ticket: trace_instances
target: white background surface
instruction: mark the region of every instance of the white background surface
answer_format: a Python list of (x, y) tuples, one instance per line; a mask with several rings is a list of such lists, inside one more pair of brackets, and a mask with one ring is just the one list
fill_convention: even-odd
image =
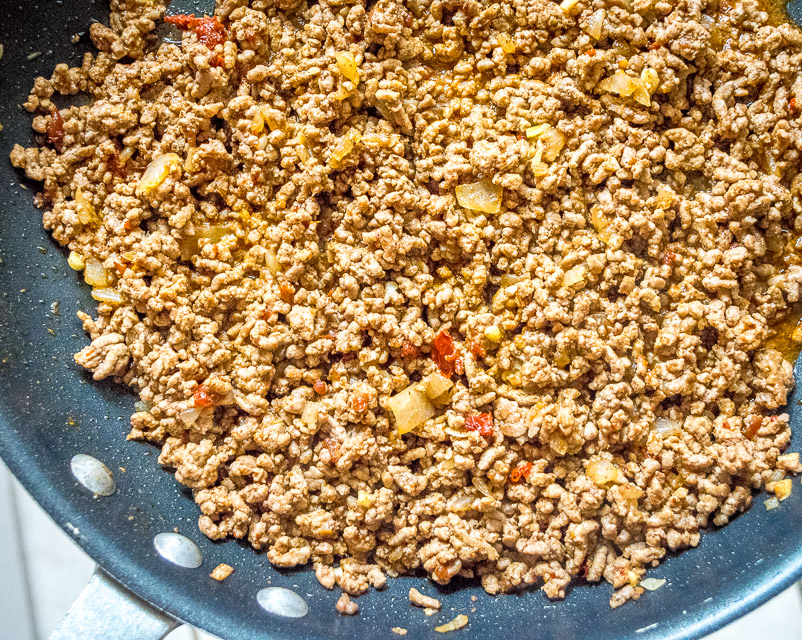
[[(0, 640), (45, 640), (86, 583), (93, 570), (93, 562), (48, 517), (16, 482), (0, 462), (0, 583), (2, 590), (0, 597)], [(745, 617), (711, 636), (706, 640), (802, 640), (802, 592), (795, 586)], [(168, 636), (168, 640), (215, 640), (211, 636), (183, 626)], [(589, 637), (580, 640), (593, 640)]]

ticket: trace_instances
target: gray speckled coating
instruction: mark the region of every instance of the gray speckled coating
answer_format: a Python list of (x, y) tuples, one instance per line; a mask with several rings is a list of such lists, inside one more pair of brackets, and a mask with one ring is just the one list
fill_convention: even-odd
[[(664, 587), (612, 612), (609, 608), (610, 585), (574, 588), (564, 602), (550, 602), (539, 592), (493, 598), (472, 583), (440, 589), (416, 577), (389, 581), (388, 589), (359, 598), (360, 614), (354, 617), (337, 616), (334, 606), (339, 594), (322, 589), (310, 570), (276, 571), (263, 555), (235, 542), (213, 543), (197, 530), (198, 510), (186, 489), (158, 467), (155, 448), (125, 440), (135, 397), (114, 384), (95, 384), (73, 363), (72, 354), (87, 343), (74, 312), (94, 308), (95, 303), (66, 264), (64, 253), (41, 228), (41, 214), (32, 206), (33, 184), (24, 183), (6, 160), (14, 142), (31, 142), (30, 116), (19, 109), (36, 74), (49, 73), (56, 61), (77, 61), (88, 43), (70, 44), (70, 35), (86, 30), (91, 19), (105, 20), (106, 4), (99, 0), (20, 0), (4, 3), (0, 34), (6, 52), (0, 63), (0, 122), (5, 127), (0, 136), (0, 453), (11, 469), (59, 525), (120, 582), (161, 609), (225, 639), (260, 638), (311, 640), (336, 637), (395, 637), (389, 629), (400, 625), (410, 630), (406, 638), (444, 638), (432, 629), (461, 613), (469, 615), (470, 625), (453, 637), (556, 640), (591, 637), (595, 640), (671, 640), (698, 638), (754, 608), (802, 576), (802, 485), (795, 479), (793, 495), (774, 511), (766, 512), (758, 496), (754, 508), (722, 530), (704, 534), (700, 547), (668, 560), (650, 574), (668, 580)], [(77, 453), (93, 454), (113, 470), (118, 489), (113, 496), (96, 500), (70, 473), (70, 459)], [(160, 559), (153, 546), (154, 534), (176, 529), (197, 543), (205, 559), (201, 569), (180, 569)], [(259, 607), (255, 594), (268, 585), (295, 589), (310, 605), (310, 615), (295, 619), (273, 617)], [(408, 603), (407, 590), (414, 585), (443, 600), (443, 610), (429, 618)], [(800, 450), (802, 423), (798, 392), (790, 403), (794, 431), (793, 450)], [(236, 572), (220, 584), (208, 577), (208, 571), (222, 561), (234, 566)], [(58, 316), (51, 311), (51, 303), (61, 302)], [(43, 54), (29, 61), (26, 56), (39, 50)]]

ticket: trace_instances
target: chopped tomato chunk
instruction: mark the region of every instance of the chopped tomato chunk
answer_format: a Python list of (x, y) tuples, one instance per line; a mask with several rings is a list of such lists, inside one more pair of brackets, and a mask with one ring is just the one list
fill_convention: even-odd
[(195, 406), (200, 407), (209, 407), (214, 404), (214, 400), (209, 390), (205, 385), (201, 384), (195, 390), (193, 396)]
[(215, 17), (204, 17), (200, 18), (196, 16), (187, 14), (178, 14), (165, 17), (165, 22), (185, 31), (190, 30), (194, 31), (200, 43), (212, 50), (216, 45), (225, 43), (227, 33), (226, 29), (222, 23)]
[(493, 435), (493, 416), (489, 413), (482, 413), (478, 414), (474, 414), (466, 418), (465, 425), (465, 429), (473, 431), (477, 431), (483, 436), (487, 437)]
[(461, 357), (460, 358), (453, 339), (446, 331), (440, 331), (433, 342), (431, 350), (431, 357), (439, 369), (442, 375), (448, 378), (455, 372), (460, 376), (464, 371), (464, 364)]
[(367, 410), (369, 403), (369, 396), (364, 393), (358, 393), (353, 397), (352, 402), (352, 407), (356, 412), (361, 413), (365, 412)]
[(510, 480), (515, 483), (522, 479), (528, 479), (530, 473), (532, 468), (532, 462), (520, 462), (510, 473)]

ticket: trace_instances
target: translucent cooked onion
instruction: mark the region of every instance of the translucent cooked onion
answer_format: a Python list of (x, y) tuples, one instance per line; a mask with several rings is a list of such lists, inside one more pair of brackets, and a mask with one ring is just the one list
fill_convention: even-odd
[(84, 279), (87, 284), (94, 287), (103, 288), (108, 286), (108, 276), (107, 271), (100, 261), (94, 258), (91, 258), (85, 262)]
[(635, 87), (632, 83), (634, 79), (622, 70), (618, 70), (615, 74), (600, 81), (597, 85), (597, 90), (601, 91), (614, 93), (626, 97), (632, 94)]
[(603, 27), (606, 15), (606, 11), (603, 9), (598, 9), (588, 18), (585, 31), (588, 35), (596, 40), (601, 38)]
[(350, 131), (336, 141), (332, 148), (331, 155), (329, 161), (329, 166), (335, 169), (339, 168), (345, 159), (353, 150), (361, 139), (361, 134), (353, 128)]
[(527, 138), (531, 140), (536, 140), (550, 128), (550, 124), (542, 123), (527, 128), (525, 133)]
[(182, 260), (189, 260), (199, 252), (199, 239), (207, 239), (211, 244), (216, 244), (227, 235), (234, 233), (234, 226), (227, 224), (208, 224), (204, 223), (196, 228), (196, 234), (181, 239), (179, 245)]
[(148, 411), (154, 406), (150, 403), (142, 401), (137, 401), (134, 405), (135, 412), (143, 412)]
[(181, 411), (178, 415), (179, 419), (188, 427), (192, 426), (202, 412), (202, 408), (196, 407), (192, 407)]
[(267, 249), (265, 253), (265, 262), (270, 273), (275, 276), (280, 272), (280, 268), (277, 257), (276, 251), (272, 249)]
[(493, 184), (490, 180), (483, 180), (478, 182), (464, 185), (458, 185), (455, 190), (456, 197), (459, 204), (463, 207), (470, 210), (494, 214), (500, 212), (503, 189), (501, 186)]
[(399, 289), (399, 285), (395, 282), (390, 280), (385, 283), (385, 292), (384, 301), (386, 305), (391, 302), (393, 294)]
[(415, 383), (389, 399), (388, 403), (393, 413), (399, 433), (403, 434), (411, 431), (435, 415), (435, 409), (419, 385)]
[(586, 281), (587, 268), (583, 265), (577, 265), (565, 272), (563, 279), (563, 287), (571, 287), (578, 284), (583, 283)]
[(792, 478), (786, 478), (784, 479), (773, 483), (770, 489), (775, 495), (778, 500), (782, 501), (786, 499), (791, 495), (792, 489)]
[(317, 424), (319, 412), (319, 407), (317, 402), (308, 402), (305, 406), (301, 415), (301, 421), (306, 425), (311, 427)]
[(666, 584), (666, 580), (649, 577), (642, 580), (638, 585), (649, 591), (654, 591)]
[(612, 463), (606, 460), (600, 459), (590, 461), (587, 466), (586, 473), (591, 480), (596, 484), (601, 486), (617, 482), (623, 479), (621, 471)]
[(464, 614), (460, 614), (452, 620), (442, 625), (435, 627), (435, 631), (443, 633), (460, 629), (466, 626), (469, 621), (468, 617)]
[(764, 502), (766, 510), (771, 510), (776, 509), (779, 505), (779, 501), (777, 497), (770, 497)]
[(82, 256), (78, 253), (74, 251), (71, 251), (68, 257), (68, 264), (73, 270), (78, 271), (83, 271), (86, 265), (84, 260)]
[(671, 435), (678, 434), (681, 430), (681, 426), (677, 421), (662, 417), (657, 417), (654, 422), (655, 428), (662, 436), (667, 437)]
[(650, 95), (654, 93), (659, 85), (659, 75), (656, 70), (646, 66), (641, 73), (641, 82)]
[(100, 223), (100, 219), (97, 215), (93, 206), (83, 193), (82, 189), (80, 187), (76, 189), (75, 196), (76, 210), (79, 220), (82, 224), (96, 226)]
[(483, 495), (490, 498), (495, 498), (489, 486), (486, 481), (482, 478), (475, 475), (472, 479), (472, 485)]
[(473, 503), (474, 497), (464, 494), (456, 494), (450, 498), (447, 503), (447, 511), (455, 513), (462, 513), (468, 510)]
[(168, 153), (159, 155), (151, 161), (140, 179), (136, 189), (136, 195), (143, 195), (151, 192), (160, 186), (174, 169), (179, 169), (182, 165), (180, 157), (174, 153)]
[(447, 427), (442, 431), (453, 438), (459, 439), (468, 437), (468, 432), (451, 427)]
[(424, 392), (429, 399), (433, 399), (437, 398), (445, 393), (453, 386), (453, 382), (449, 379), (444, 377), (437, 371), (426, 376), (421, 382)]
[(566, 138), (560, 131), (553, 127), (549, 127), (540, 137), (539, 139), (543, 144), (543, 158), (549, 162), (553, 162), (561, 151), (565, 144)]
[(118, 305), (124, 302), (124, 295), (116, 289), (112, 288), (96, 288), (92, 290), (91, 295), (94, 299), (100, 302), (114, 305)]
[(338, 70), (342, 76), (351, 81), (355, 85), (359, 83), (360, 76), (359, 75), (358, 66), (354, 57), (350, 52), (336, 52), (335, 57), (337, 64)]

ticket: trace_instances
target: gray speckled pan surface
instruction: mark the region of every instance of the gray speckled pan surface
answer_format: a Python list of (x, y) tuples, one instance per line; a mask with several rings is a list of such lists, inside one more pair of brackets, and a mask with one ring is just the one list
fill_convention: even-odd
[[(41, 214), (32, 204), (34, 184), (24, 183), (6, 160), (14, 142), (31, 143), (30, 116), (19, 108), (36, 74), (48, 74), (57, 61), (77, 61), (87, 46), (86, 37), (77, 46), (70, 43), (70, 35), (86, 30), (91, 20), (105, 20), (106, 3), (95, 0), (1, 1), (0, 41), (6, 48), (0, 64), (0, 121), (4, 128), (0, 136), (0, 455), (52, 518), (113, 576), (146, 600), (183, 620), (226, 639), (263, 638), (310, 640), (337, 637), (395, 637), (389, 629), (398, 625), (410, 630), (406, 638), (443, 638), (432, 629), (460, 613), (469, 614), (470, 626), (453, 637), (564, 640), (575, 638), (661, 640), (697, 638), (748, 612), (802, 576), (802, 486), (795, 479), (793, 495), (778, 509), (766, 513), (759, 496), (752, 509), (725, 528), (704, 534), (700, 547), (668, 560), (650, 575), (667, 579), (666, 586), (612, 612), (608, 607), (609, 585), (574, 588), (563, 602), (549, 602), (539, 591), (493, 599), (472, 583), (441, 590), (419, 578), (391, 580), (386, 590), (359, 598), (361, 613), (350, 619), (335, 614), (336, 593), (322, 590), (310, 570), (276, 571), (263, 556), (236, 542), (212, 543), (196, 527), (198, 511), (187, 490), (158, 468), (155, 448), (125, 440), (135, 398), (122, 387), (94, 383), (73, 363), (72, 354), (87, 343), (74, 312), (95, 307), (88, 291), (66, 264), (64, 252), (41, 230)], [(114, 472), (117, 488), (111, 497), (94, 498), (70, 474), (70, 459), (80, 452), (98, 457)], [(175, 528), (197, 543), (205, 558), (200, 569), (182, 569), (166, 562), (154, 551), (153, 536)], [(295, 619), (273, 617), (258, 606), (255, 594), (268, 585), (295, 589), (309, 603), (310, 615)], [(443, 610), (430, 618), (408, 604), (406, 592), (413, 585), (444, 600)], [(792, 449), (801, 449), (802, 414), (797, 405), (802, 396), (798, 391), (789, 404), (795, 434)], [(207, 575), (221, 561), (236, 567), (236, 573), (220, 584)], [(61, 303), (58, 316), (51, 311), (52, 302)]]

